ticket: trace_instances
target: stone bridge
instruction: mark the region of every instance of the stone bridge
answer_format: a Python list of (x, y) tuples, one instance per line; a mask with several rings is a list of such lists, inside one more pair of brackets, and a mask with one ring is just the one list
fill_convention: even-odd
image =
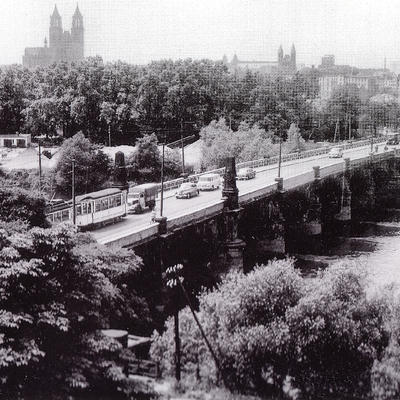
[(303, 171), (297, 165), (298, 172), (289, 177), (277, 179), (271, 183), (252, 188), (240, 194), (235, 181), (236, 168), (234, 159), (228, 159), (225, 171), (224, 187), (220, 198), (202, 207), (186, 211), (180, 215), (158, 223), (148, 225), (140, 230), (104, 243), (121, 245), (131, 248), (144, 259), (145, 265), (158, 275), (168, 266), (177, 263), (197, 265), (199, 269), (210, 273), (226, 271), (229, 267), (241, 269), (252, 264), (251, 254), (255, 251), (271, 254), (290, 253), (321, 245), (321, 238), (334, 234), (346, 234), (358, 220), (371, 220), (381, 211), (387, 208), (395, 208), (399, 206), (400, 148), (386, 151), (383, 146), (372, 153), (366, 148), (352, 157), (324, 165), (320, 159), (311, 160), (313, 167)]

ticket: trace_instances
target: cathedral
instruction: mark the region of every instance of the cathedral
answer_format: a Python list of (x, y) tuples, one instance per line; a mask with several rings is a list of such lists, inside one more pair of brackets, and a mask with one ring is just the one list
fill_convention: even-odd
[(39, 66), (44, 66), (61, 61), (72, 62), (78, 62), (84, 58), (84, 33), (83, 18), (77, 4), (72, 20), (72, 26), (71, 31), (63, 31), (62, 23), (62, 19), (58, 11), (56, 5), (50, 18), (49, 43), (45, 37), (44, 43), (44, 47), (37, 47), (25, 48), (25, 52), (23, 58), (23, 66), (29, 68)]
[(250, 60), (252, 61), (239, 60), (236, 54), (234, 56), (230, 64), (226, 56), (223, 57), (223, 63), (228, 66), (231, 71), (244, 70), (256, 70), (262, 73), (268, 74), (275, 75), (291, 76), (295, 74), (297, 70), (296, 57), (296, 49), (293, 43), (291, 49), (290, 54), (284, 55), (282, 46), (279, 47), (277, 61), (260, 61)]

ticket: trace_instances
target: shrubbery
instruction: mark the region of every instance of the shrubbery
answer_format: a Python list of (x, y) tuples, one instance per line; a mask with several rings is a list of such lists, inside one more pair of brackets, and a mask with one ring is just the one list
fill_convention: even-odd
[[(121, 357), (121, 344), (102, 335), (100, 330), (111, 327), (129, 329), (131, 324), (140, 327), (149, 317), (146, 301), (137, 294), (134, 284), (136, 275), (141, 267), (141, 260), (128, 250), (107, 248), (98, 244), (87, 234), (76, 234), (73, 228), (61, 225), (51, 229), (33, 228), (25, 232), (17, 226), (1, 223), (0, 235), (0, 392), (2, 398), (66, 398), (71, 395), (78, 396), (90, 393), (97, 398), (137, 398), (139, 387), (130, 382), (124, 372), (124, 361)], [(146, 397), (151, 394), (146, 388)]]
[[(234, 391), (283, 394), (289, 393), (294, 397), (317, 399), (351, 396), (364, 398), (385, 385), (391, 385), (391, 393), (399, 393), (400, 369), (396, 356), (399, 352), (398, 340), (388, 348), (390, 330), (387, 323), (391, 313), (388, 300), (367, 297), (364, 272), (351, 262), (342, 262), (321, 273), (313, 280), (303, 278), (294, 268), (292, 260), (272, 261), (267, 266), (259, 266), (247, 275), (236, 272), (229, 274), (215, 291), (200, 294), (198, 316), (219, 357), (225, 382)], [(180, 314), (180, 324), (184, 369), (186, 378), (190, 381), (214, 386), (218, 380), (214, 364), (188, 311), (184, 309)], [(164, 373), (171, 374), (173, 366), (173, 320), (167, 320), (166, 330), (162, 335), (156, 334), (152, 350), (153, 358), (161, 363)], [(390, 397), (375, 397), (386, 400)]]

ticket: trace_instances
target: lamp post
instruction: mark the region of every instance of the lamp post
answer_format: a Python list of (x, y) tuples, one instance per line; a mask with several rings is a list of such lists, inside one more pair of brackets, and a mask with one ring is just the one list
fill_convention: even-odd
[(282, 177), (281, 176), (281, 161), (282, 145), (282, 135), (280, 130), (279, 139), (279, 150), (278, 167), (278, 178)]
[[(163, 217), (163, 202), (164, 198), (163, 194), (164, 190), (164, 175), (165, 153), (165, 146), (168, 145), (176, 145), (180, 143), (182, 147), (182, 156), (184, 151), (183, 149), (183, 145), (184, 141), (189, 140), (195, 137), (194, 135), (189, 136), (178, 140), (167, 144), (165, 142), (166, 137), (164, 132), (163, 138), (164, 136), (162, 147), (162, 151), (161, 172), (161, 188), (160, 209), (160, 217)], [(182, 165), (182, 169), (184, 168)]]
[(38, 153), (39, 161), (39, 193), (41, 193), (42, 183), (42, 173), (41, 156), (41, 142), (39, 138), (38, 145)]
[(160, 209), (160, 217), (163, 217), (163, 208), (164, 192), (164, 166), (165, 148), (165, 134), (164, 137), (162, 148), (162, 154), (161, 173), (161, 190)]
[(188, 124), (195, 125), (197, 124), (194, 122), (189, 121), (185, 121), (181, 120), (180, 135), (181, 152), (182, 154), (181, 159), (182, 157), (182, 171), (181, 176), (185, 178), (187, 175), (185, 171), (185, 165), (184, 146), (184, 140), (188, 140), (190, 138), (194, 137), (194, 135), (191, 135), (184, 138), (183, 135), (183, 128), (184, 124)]
[(75, 189), (75, 159), (73, 159), (71, 160), (72, 164), (72, 210), (73, 224), (75, 227), (76, 223), (76, 208)]

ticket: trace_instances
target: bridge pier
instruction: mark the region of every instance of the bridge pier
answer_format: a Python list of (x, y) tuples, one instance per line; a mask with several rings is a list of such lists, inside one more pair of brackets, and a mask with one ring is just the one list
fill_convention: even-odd
[(340, 205), (340, 210), (338, 214), (336, 214), (335, 219), (336, 220), (339, 232), (343, 234), (349, 234), (351, 229), (351, 205), (352, 195), (350, 187), (351, 170), (350, 169), (350, 159), (345, 157), (344, 162), (344, 170), (342, 180), (342, 189)]
[(314, 174), (314, 182), (311, 184), (309, 193), (310, 203), (310, 207), (305, 218), (304, 229), (305, 235), (313, 237), (321, 235), (322, 230), (321, 215), (321, 211), (322, 207), (319, 195), (320, 185), (320, 166), (313, 166)]
[(286, 238), (285, 219), (282, 213), (281, 206), (284, 194), (283, 185), (283, 179), (279, 178), (277, 182), (277, 191), (274, 196), (265, 203), (261, 203), (260, 206), (265, 208), (259, 213), (267, 222), (264, 227), (265, 231), (265, 235), (257, 241), (257, 251), (258, 253), (270, 256), (278, 256), (286, 253)]
[(224, 186), (222, 192), (222, 198), (224, 201), (224, 214), (225, 236), (225, 255), (226, 263), (230, 268), (243, 271), (244, 263), (244, 258), (243, 253), (246, 245), (245, 242), (238, 237), (238, 226), (240, 215), (242, 210), (239, 206), (239, 201), (238, 196), (239, 192), (236, 183), (236, 172), (235, 157), (228, 157), (226, 160), (225, 165)]

